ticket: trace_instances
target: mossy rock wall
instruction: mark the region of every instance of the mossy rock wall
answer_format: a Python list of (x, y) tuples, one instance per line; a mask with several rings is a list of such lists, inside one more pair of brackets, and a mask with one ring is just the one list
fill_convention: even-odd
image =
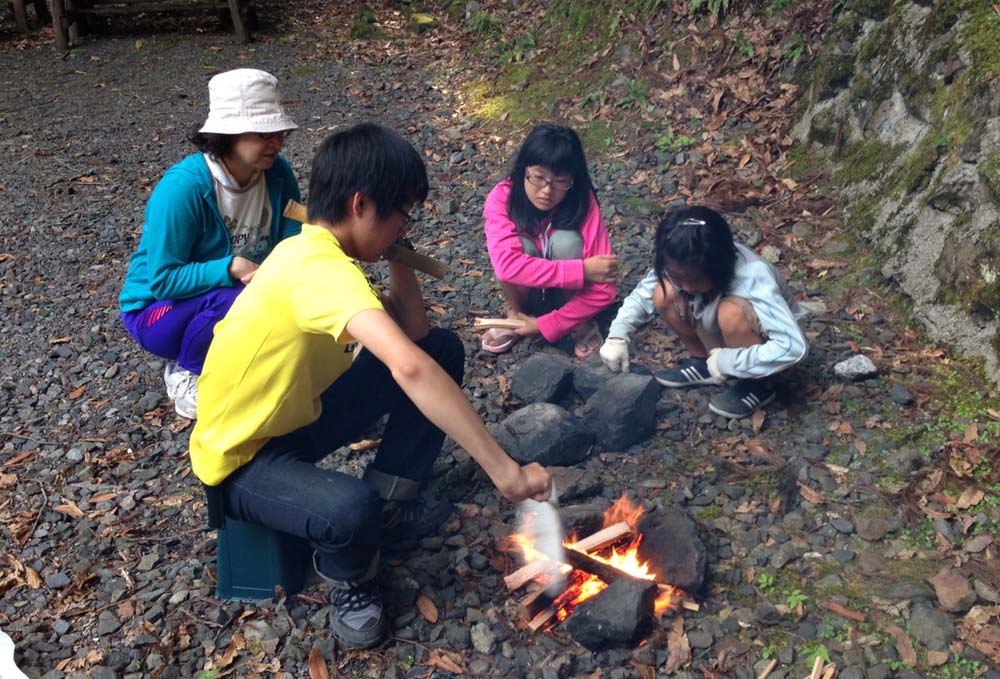
[(795, 134), (800, 143), (833, 160), (834, 179), (843, 185), (847, 219), (873, 247), (882, 274), (912, 300), (914, 313), (936, 338), (951, 343), (968, 356), (981, 356), (991, 377), (1000, 383), (1000, 198), (1000, 15), (984, 0), (891, 1), (847, 0), (831, 27), (822, 53), (802, 76), (807, 92)]

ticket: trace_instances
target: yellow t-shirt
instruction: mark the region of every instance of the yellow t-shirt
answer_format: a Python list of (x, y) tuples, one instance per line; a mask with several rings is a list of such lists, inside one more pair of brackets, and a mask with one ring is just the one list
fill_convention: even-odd
[(331, 231), (304, 223), (300, 235), (281, 241), (256, 272), (250, 285), (241, 293), (215, 331), (199, 382), (199, 417), (189, 440), (193, 471), (208, 486), (218, 485), (231, 473), (251, 460), (270, 438), (289, 433), (318, 420), (321, 410), (320, 395), (350, 366), (355, 339), (345, 330), (349, 320), (363, 310), (384, 308), (358, 265), (346, 255)]

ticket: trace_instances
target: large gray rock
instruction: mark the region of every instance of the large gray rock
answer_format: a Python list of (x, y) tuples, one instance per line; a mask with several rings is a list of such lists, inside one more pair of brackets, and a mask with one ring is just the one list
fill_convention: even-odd
[(594, 437), (574, 416), (562, 408), (551, 403), (536, 403), (521, 408), (493, 428), (494, 437), (513, 459), (522, 464), (537, 462), (545, 466), (553, 465), (562, 466), (574, 465), (585, 459), (589, 453)]
[(604, 365), (599, 355), (594, 354), (578, 365), (573, 372), (573, 388), (584, 400), (588, 399), (617, 374), (607, 369)]
[(645, 561), (659, 582), (671, 585), (690, 593), (698, 593), (704, 585), (708, 559), (706, 549), (695, 523), (684, 510), (674, 507), (642, 516), (637, 527), (643, 536), (638, 552), (640, 560)]
[(622, 450), (652, 435), (656, 421), (656, 409), (660, 388), (652, 377), (629, 374), (621, 374), (614, 377), (604, 384), (585, 404), (583, 414), (587, 426), (594, 434), (603, 447), (610, 450)]
[(950, 643), (956, 636), (955, 626), (946, 614), (926, 603), (916, 603), (913, 607), (910, 618), (910, 630), (913, 637), (923, 644), (929, 649), (935, 651), (944, 651), (948, 650)]
[(527, 403), (558, 402), (569, 393), (573, 383), (574, 365), (569, 358), (548, 353), (536, 353), (526, 360), (513, 375), (511, 381), (511, 393), (517, 398)]
[(652, 627), (657, 586), (655, 582), (628, 578), (622, 578), (614, 582), (596, 596), (581, 603), (573, 612), (566, 624), (567, 631), (580, 644), (592, 650), (632, 646)]

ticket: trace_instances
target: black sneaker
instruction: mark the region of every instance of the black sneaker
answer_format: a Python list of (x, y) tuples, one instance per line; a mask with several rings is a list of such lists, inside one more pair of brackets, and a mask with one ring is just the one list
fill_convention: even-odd
[(709, 408), (712, 412), (727, 418), (739, 419), (751, 416), (757, 409), (762, 408), (774, 401), (776, 395), (775, 391), (768, 381), (763, 379), (740, 379), (720, 394), (711, 399)]
[(330, 626), (336, 638), (349, 647), (358, 648), (370, 648), (379, 644), (385, 639), (388, 629), (375, 578), (363, 583), (348, 581), (331, 581), (329, 600), (331, 604), (330, 619)]
[(654, 377), (659, 384), (667, 387), (678, 388), (702, 385), (718, 384), (719, 380), (711, 375), (707, 366), (706, 358), (689, 358), (680, 361), (672, 367), (655, 372)]
[(383, 510), (383, 547), (388, 550), (399, 550), (411, 548), (420, 540), (437, 532), (453, 512), (454, 506), (451, 502), (444, 500), (427, 501), (421, 498), (408, 501), (387, 501)]

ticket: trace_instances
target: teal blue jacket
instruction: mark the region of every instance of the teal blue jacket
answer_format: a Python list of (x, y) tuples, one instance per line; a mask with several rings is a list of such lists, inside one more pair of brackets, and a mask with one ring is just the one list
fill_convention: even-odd
[[(169, 168), (153, 190), (145, 210), (145, 223), (138, 247), (131, 258), (119, 299), (121, 312), (141, 310), (155, 301), (187, 298), (222, 287), (231, 287), (236, 283), (227, 272), (233, 257), (229, 231), (220, 213), (211, 174), (202, 153), (195, 153)], [(301, 224), (281, 215), (289, 199), (300, 200), (301, 196), (294, 174), (287, 160), (279, 155), (265, 175), (271, 213), (270, 247), (300, 231)]]

